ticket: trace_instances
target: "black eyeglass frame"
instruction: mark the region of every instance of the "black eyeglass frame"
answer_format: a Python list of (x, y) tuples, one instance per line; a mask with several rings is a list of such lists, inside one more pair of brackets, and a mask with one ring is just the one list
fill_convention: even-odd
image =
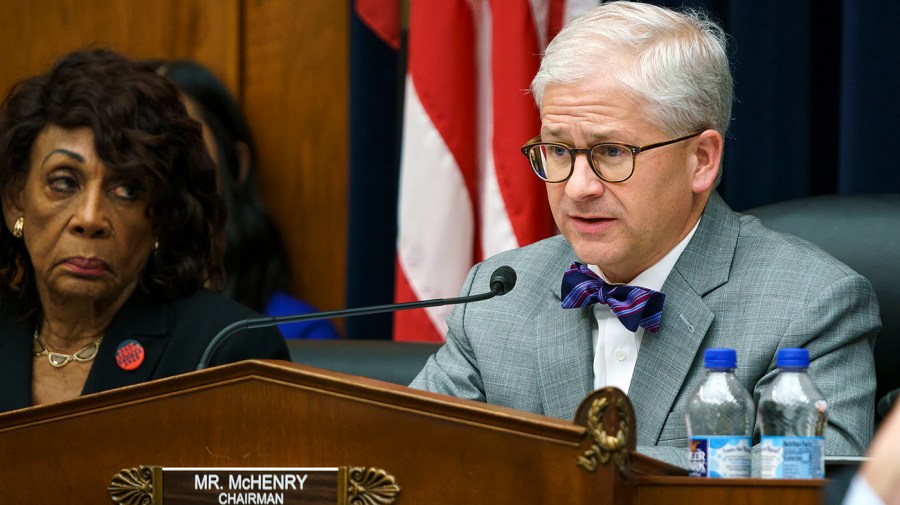
[[(587, 157), (589, 165), (597, 177), (606, 182), (613, 183), (619, 183), (628, 180), (634, 173), (636, 161), (636, 156), (640, 153), (653, 149), (669, 145), (699, 136), (705, 129), (682, 137), (643, 146), (635, 146), (623, 143), (605, 142), (596, 144), (588, 148), (573, 148), (561, 143), (549, 142), (539, 142), (540, 135), (536, 136), (521, 147), (520, 151), (528, 160), (533, 172), (542, 180), (549, 183), (559, 183), (566, 182), (574, 172), (575, 157), (580, 153), (584, 153)], [(569, 152), (571, 163), (569, 172), (565, 178), (558, 180), (550, 180), (541, 176), (532, 162), (529, 152), (533, 147), (548, 146), (561, 147)], [(611, 146), (628, 149), (632, 155), (632, 167), (627, 176), (618, 180), (612, 180), (604, 177), (594, 165), (592, 154), (593, 150), (603, 146)]]

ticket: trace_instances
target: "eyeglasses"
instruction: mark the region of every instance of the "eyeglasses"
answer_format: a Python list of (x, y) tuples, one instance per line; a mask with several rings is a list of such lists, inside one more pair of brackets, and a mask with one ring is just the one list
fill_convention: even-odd
[(634, 171), (635, 158), (639, 153), (683, 141), (701, 135), (702, 131), (682, 137), (641, 147), (619, 143), (601, 143), (588, 148), (573, 148), (561, 143), (548, 143), (540, 142), (540, 135), (530, 140), (521, 148), (521, 152), (527, 157), (535, 174), (545, 182), (558, 183), (567, 181), (574, 171), (575, 158), (580, 153), (587, 154), (590, 167), (601, 180), (612, 183), (622, 182), (630, 178)]

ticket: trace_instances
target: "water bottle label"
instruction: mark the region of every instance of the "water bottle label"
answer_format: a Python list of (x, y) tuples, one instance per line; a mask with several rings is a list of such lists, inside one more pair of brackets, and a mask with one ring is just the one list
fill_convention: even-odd
[(751, 440), (750, 436), (692, 436), (690, 440), (689, 471), (692, 476), (723, 478), (745, 478), (750, 477)]
[(762, 436), (760, 443), (760, 477), (765, 478), (778, 478), (803, 479), (824, 478), (824, 437), (772, 436)]

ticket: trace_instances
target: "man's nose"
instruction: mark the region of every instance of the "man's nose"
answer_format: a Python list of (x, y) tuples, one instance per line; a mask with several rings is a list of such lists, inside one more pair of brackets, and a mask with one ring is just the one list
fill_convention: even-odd
[(601, 196), (605, 191), (604, 181), (599, 178), (593, 170), (589, 163), (587, 153), (579, 152), (575, 157), (573, 172), (566, 183), (566, 195), (573, 200), (582, 200)]

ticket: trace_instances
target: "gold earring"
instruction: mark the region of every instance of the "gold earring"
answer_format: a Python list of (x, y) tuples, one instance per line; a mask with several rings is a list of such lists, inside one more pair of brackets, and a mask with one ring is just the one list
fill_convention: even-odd
[(20, 216), (15, 222), (12, 231), (12, 235), (17, 238), (21, 239), (24, 234), (24, 217)]
[(154, 239), (153, 250), (154, 253), (158, 253), (159, 246), (159, 242), (158, 239)]

